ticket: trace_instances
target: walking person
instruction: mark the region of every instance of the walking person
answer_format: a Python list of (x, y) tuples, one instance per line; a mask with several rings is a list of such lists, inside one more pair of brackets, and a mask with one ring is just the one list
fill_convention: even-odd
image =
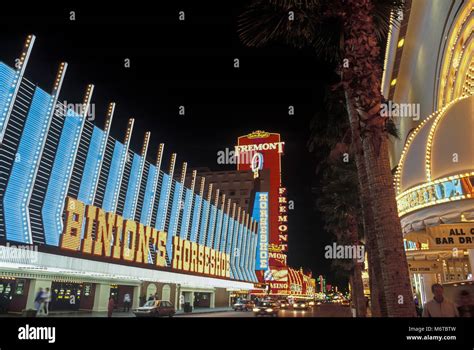
[(41, 310), (42, 302), (43, 289), (41, 288), (39, 288), (35, 296), (34, 303), (35, 308), (37, 316), (38, 315), (39, 315)]
[(43, 310), (46, 316), (48, 316), (49, 312), (49, 304), (51, 301), (51, 296), (50, 289), (48, 288), (46, 288), (44, 292), (43, 290), (42, 296), (43, 304)]
[(129, 293), (126, 293), (124, 296), (123, 304), (124, 306), (123, 311), (125, 312), (129, 312), (130, 310), (131, 298)]
[(445, 298), (443, 294), (444, 290), (441, 284), (436, 283), (433, 284), (431, 289), (434, 295), (433, 299), (425, 304), (423, 311), (423, 317), (459, 317), (459, 313), (458, 310), (454, 304)]
[(115, 301), (113, 297), (114, 296), (110, 296), (108, 304), (108, 310), (107, 317), (111, 318), (114, 310), (115, 305)]

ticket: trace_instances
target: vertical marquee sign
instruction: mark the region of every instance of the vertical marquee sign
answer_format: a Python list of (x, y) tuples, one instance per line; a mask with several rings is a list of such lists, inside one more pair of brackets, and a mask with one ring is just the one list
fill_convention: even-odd
[(254, 206), (252, 216), (258, 223), (258, 227), (257, 234), (258, 234), (257, 241), (256, 270), (267, 270), (269, 267), (269, 261), (268, 242), (269, 238), (268, 225), (268, 192), (256, 192)]
[[(247, 135), (238, 138), (238, 144), (235, 148), (235, 152), (237, 159), (237, 169), (256, 172), (262, 170), (269, 170), (269, 177), (270, 189), (268, 193), (268, 221), (267, 225), (268, 233), (268, 269), (275, 270), (286, 269), (287, 234), (286, 197), (286, 190), (282, 187), (281, 178), (281, 157), (283, 153), (284, 145), (278, 133), (271, 133), (263, 131), (255, 131)], [(260, 198), (256, 196), (256, 204)]]

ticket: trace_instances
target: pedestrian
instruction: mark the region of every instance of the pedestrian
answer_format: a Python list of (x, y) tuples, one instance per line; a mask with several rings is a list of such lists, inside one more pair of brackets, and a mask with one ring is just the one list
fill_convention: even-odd
[(127, 293), (124, 295), (123, 304), (124, 306), (123, 311), (125, 312), (129, 312), (130, 310), (131, 298), (129, 293)]
[(434, 295), (433, 300), (427, 302), (424, 306), (423, 313), (423, 317), (459, 317), (459, 313), (458, 310), (453, 303), (446, 299), (443, 294), (444, 290), (441, 284), (436, 283), (432, 285), (431, 289)]
[(115, 301), (113, 297), (114, 296), (110, 296), (108, 304), (108, 311), (107, 315), (109, 318), (113, 316), (112, 315), (115, 305)]
[(468, 290), (462, 290), (460, 293), (460, 305), (458, 308), (458, 310), (460, 317), (474, 317), (474, 304), (472, 300), (471, 296)]
[(155, 298), (153, 294), (150, 294), (150, 295), (147, 301), (153, 301)]
[(42, 301), (43, 289), (41, 288), (39, 288), (35, 296), (34, 303), (35, 308), (37, 315), (39, 314), (41, 310), (40, 309), (42, 305)]
[(42, 296), (41, 297), (43, 301), (43, 309), (46, 316), (48, 316), (49, 312), (49, 304), (51, 300), (51, 295), (50, 290), (51, 289), (47, 288), (42, 292)]

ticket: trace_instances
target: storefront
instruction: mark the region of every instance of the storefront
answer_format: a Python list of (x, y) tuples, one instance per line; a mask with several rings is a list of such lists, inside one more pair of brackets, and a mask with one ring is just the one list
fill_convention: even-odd
[(25, 279), (8, 276), (0, 276), (0, 314), (2, 313), (13, 312), (21, 310), (22, 305), (26, 302), (26, 296), (28, 293), (29, 284), (29, 280)]
[(474, 0), (456, 2), (444, 1), (436, 2), (409, 1), (401, 25), (391, 28), (387, 45), (382, 86), (382, 93), (391, 103), (397, 113), (390, 115), (402, 136), (398, 139), (392, 138), (390, 156), (393, 168), (396, 169), (394, 181), (398, 210), (405, 241), (405, 247), (414, 295), (421, 304), (432, 298), (431, 287), (434, 282), (444, 284), (446, 295), (453, 301), (457, 301), (460, 290), (471, 286), (474, 263), (474, 75)]
[(49, 306), (51, 311), (67, 310), (72, 311), (76, 311), (80, 309), (81, 301), (83, 290), (83, 284), (79, 283), (67, 282), (53, 281), (51, 284), (51, 301)]
[[(470, 117), (474, 112), (474, 96), (460, 98), (424, 120), (411, 134), (401, 158), (396, 176), (397, 200), (404, 235), (408, 261), (414, 290), (419, 300), (423, 303), (432, 298), (431, 287), (433, 283), (447, 284), (471, 281), (474, 261), (474, 165), (472, 161), (474, 145), (474, 120)], [(422, 159), (421, 166), (417, 166), (416, 162)]]

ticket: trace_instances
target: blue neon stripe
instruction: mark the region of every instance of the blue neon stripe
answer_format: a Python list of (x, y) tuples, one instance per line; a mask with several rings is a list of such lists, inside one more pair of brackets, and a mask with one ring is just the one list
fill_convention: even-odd
[(138, 193), (139, 188), (140, 184), (139, 177), (140, 170), (141, 158), (138, 154), (133, 154), (133, 159), (127, 189), (124, 206), (123, 215), (124, 220), (127, 219), (135, 219), (133, 214), (135, 209), (134, 207)]
[(153, 203), (151, 202), (155, 192), (154, 183), (156, 174), (157, 174), (156, 170), (156, 166), (150, 164), (149, 167), (145, 191), (143, 204), (141, 213), (140, 222), (145, 225), (149, 225), (150, 219), (151, 221), (152, 207)]
[(64, 206), (67, 188), (68, 180), (71, 176), (73, 164), (74, 156), (79, 146), (80, 133), (82, 129), (82, 125), (84, 118), (76, 114), (72, 110), (68, 110), (66, 116), (57, 151), (45, 199), (45, 203), (42, 210), (46, 244), (51, 245), (58, 246), (59, 242), (59, 237), (62, 231), (63, 226), (62, 217), (62, 209)]
[(157, 216), (156, 221), (155, 228), (160, 231), (164, 230), (164, 218), (166, 215), (167, 205), (166, 200), (167, 202), (166, 196), (168, 188), (170, 178), (168, 174), (164, 173), (163, 172), (162, 185), (160, 191), (160, 197)]
[(93, 201), (93, 197), (97, 182), (99, 178), (99, 171), (104, 149), (101, 153), (101, 147), (105, 141), (105, 132), (102, 130), (94, 126), (94, 127), (85, 164), (84, 170), (78, 195), (78, 200), (79, 200), (87, 205), (91, 205)]
[(247, 229), (245, 226), (243, 229), (242, 238), (241, 253), (240, 262), (239, 266), (244, 280), (248, 280), (245, 263), (247, 255), (247, 240), (248, 236), (247, 233)]
[(115, 212), (114, 203), (114, 199), (117, 195), (116, 183), (120, 180), (121, 164), (122, 157), (125, 148), (123, 144), (115, 140), (115, 144), (110, 168), (105, 191), (103, 203), (103, 208), (105, 212)]
[(219, 247), (221, 238), (222, 222), (223, 214), (222, 210), (218, 209), (217, 210), (217, 216), (215, 236), (214, 240), (214, 244), (213, 249), (217, 250)]
[(206, 242), (206, 246), (213, 248), (212, 243), (215, 231), (215, 227), (217, 212), (217, 207), (212, 204), (211, 203), (211, 208), (210, 223), (209, 228), (207, 233)]
[(237, 280), (239, 277), (237, 271), (237, 265), (238, 259), (237, 261), (238, 255), (237, 257), (238, 251), (238, 240), (240, 224), (239, 224), (238, 220), (234, 220), (234, 230), (232, 246), (231, 253), (230, 251), (231, 257), (231, 266), (234, 272), (234, 276)]
[(167, 247), (168, 256), (171, 257), (172, 255), (172, 239), (176, 234), (178, 222), (178, 211), (180, 210), (179, 205), (179, 200), (180, 192), (182, 184), (176, 181), (173, 181), (174, 193), (172, 201), (172, 205), (170, 221), (168, 233), (167, 238), (167, 243), (166, 247)]
[(252, 278), (254, 282), (258, 282), (258, 279), (256, 275), (256, 260), (257, 246), (258, 236), (259, 235), (255, 234), (253, 236), (252, 242), (253, 241), (252, 249), (251, 262), (251, 266)]
[(186, 239), (189, 228), (191, 224), (187, 222), (189, 216), (192, 209), (191, 204), (192, 204), (193, 192), (189, 189), (185, 189), (185, 195), (184, 204), (181, 227), (180, 234), (180, 238), (182, 239)]
[(236, 259), (236, 269), (238, 277), (240, 280), (244, 280), (244, 279), (241, 268), (241, 263), (243, 252), (243, 243), (242, 245), (243, 239), (243, 225), (239, 223), (238, 227), (239, 227), (238, 231), (237, 242), (238, 255)]
[(230, 254), (232, 250), (233, 238), (233, 236), (235, 221), (232, 217), (229, 216), (228, 232), (227, 237), (226, 245), (225, 249), (225, 253)]
[(6, 117), (6, 112), (8, 111), (9, 107), (12, 102), (12, 95), (14, 92), (16, 85), (13, 85), (15, 78), (16, 71), (6, 65), (2, 62), (0, 62), (0, 130), (4, 129), (3, 128)]
[(169, 227), (168, 231), (169, 233), (168, 238), (170, 239), (171, 236), (175, 236), (177, 231), (178, 221), (178, 213), (180, 209), (179, 206), (182, 184), (176, 181), (173, 181), (174, 190), (173, 195), (172, 202), (172, 206)]
[(200, 230), (199, 240), (198, 244), (205, 245), (205, 238), (207, 229), (205, 225), (208, 221), (209, 213), (208, 211), (210, 203), (206, 200), (202, 200), (202, 206), (203, 210), (202, 213), (203, 217), (201, 221)]
[(199, 221), (203, 219), (201, 217), (197, 217), (201, 215), (200, 214), (202, 200), (201, 196), (197, 195), (195, 195), (195, 202), (193, 210), (193, 214), (192, 225), (191, 230), (190, 241), (195, 242), (197, 237)]
[(252, 237), (252, 235), (250, 230), (247, 230), (247, 245), (246, 254), (245, 265), (245, 269), (247, 273), (248, 279), (250, 282), (252, 279), (251, 264), (250, 259), (251, 255)]
[(224, 212), (223, 222), (221, 232), (221, 237), (219, 250), (222, 252), (226, 252), (226, 240), (228, 239), (229, 229), (228, 224), (229, 220), (229, 216), (225, 213)]
[(46, 136), (46, 130), (52, 115), (52, 97), (48, 94), (39, 88), (36, 88), (26, 121), (17, 152), (16, 159), (13, 165), (3, 201), (3, 205), (5, 216), (6, 235), (7, 240), (32, 244), (31, 229), (29, 222), (28, 203), (28, 199), (32, 191), (35, 171), (40, 159), (43, 143)]

